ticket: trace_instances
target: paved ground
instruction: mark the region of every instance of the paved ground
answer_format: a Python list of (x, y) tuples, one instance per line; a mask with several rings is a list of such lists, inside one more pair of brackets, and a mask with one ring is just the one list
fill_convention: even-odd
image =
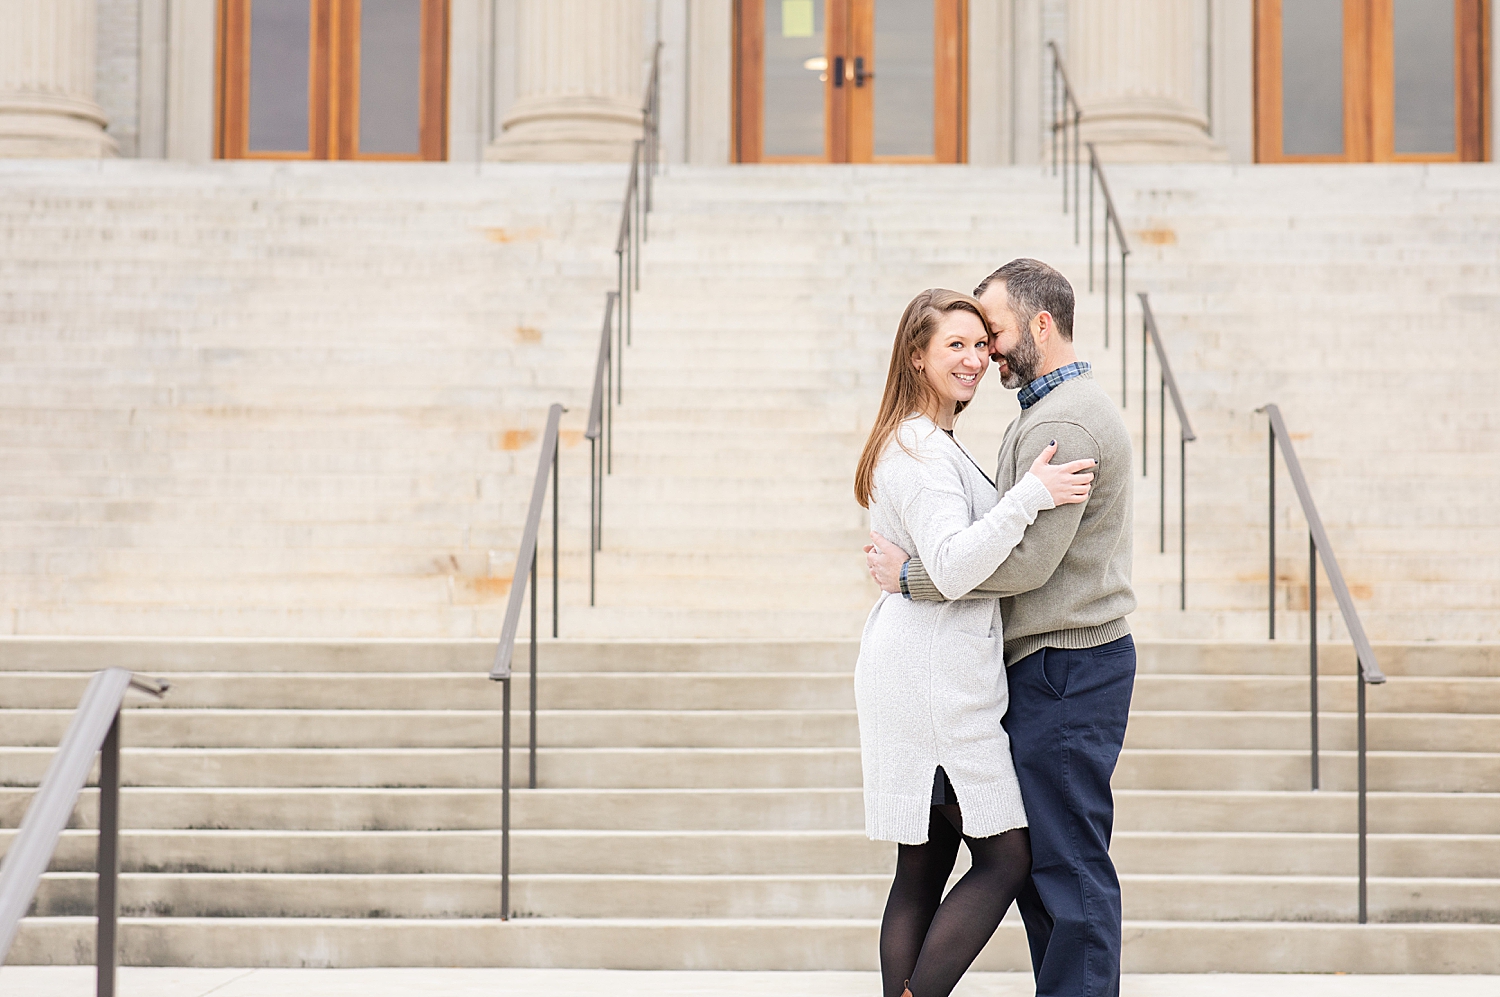
[[(125, 968), (120, 971), (118, 997), (406, 997), (606, 997), (730, 997), (737, 994), (773, 997), (876, 997), (880, 990), (876, 973), (674, 972), (637, 972), (601, 970), (467, 969), (356, 969), (350, 970)], [(1126, 976), (1121, 997), (1464, 997), (1494, 997), (1500, 993), (1500, 977), (1479, 976), (1159, 975)], [(0, 969), (0, 993), (17, 997), (83, 997), (95, 993), (92, 967), (9, 967)], [(955, 992), (955, 997), (1032, 997), (1034, 990), (1027, 975), (986, 973), (969, 976)]]

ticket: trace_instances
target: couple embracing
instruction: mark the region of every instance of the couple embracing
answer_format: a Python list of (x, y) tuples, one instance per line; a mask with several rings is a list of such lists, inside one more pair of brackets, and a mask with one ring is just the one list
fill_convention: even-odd
[[(1114, 997), (1119, 993), (1121, 918), (1119, 883), (1108, 852), (1113, 816), (1110, 780), (1122, 745), (1135, 671), (1135, 649), (1124, 617), (1136, 607), (1131, 587), (1131, 442), (1119, 413), (1072, 349), (1073, 291), (1061, 273), (1035, 260), (1019, 259), (994, 272), (969, 296), (947, 290), (925, 290), (908, 305), (898, 329), (879, 413), (858, 465), (855, 496), (870, 512), (869, 568), (883, 592), (864, 627), (856, 675), (867, 834), (899, 843), (896, 872), (882, 922), (880, 952), (885, 997), (946, 997), (977, 956), (1014, 900), (1027, 930), (1039, 997)], [(993, 357), (1004, 386), (1019, 389), (1020, 413), (1005, 434), (993, 480), (953, 435), (955, 419), (973, 397)], [(944, 897), (961, 842), (969, 849), (973, 867)]]

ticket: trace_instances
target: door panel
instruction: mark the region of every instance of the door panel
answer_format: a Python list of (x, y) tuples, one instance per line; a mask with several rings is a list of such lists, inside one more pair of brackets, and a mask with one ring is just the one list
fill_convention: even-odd
[(827, 111), (822, 79), (826, 79), (826, 14), (824, 0), (799, 0), (794, 3), (771, 3), (765, 13), (763, 120), (763, 156), (820, 160), (825, 158)]
[(270, 152), (309, 153), (312, 34), (311, 5), (303, 0), (260, 0), (251, 8), (249, 30), (249, 96), (248, 147), (251, 152)]
[(963, 160), (965, 0), (739, 0), (736, 6), (735, 150), (738, 162), (955, 162)]
[(937, 22), (935, 5), (892, 0), (874, 0), (874, 63), (879, 66), (879, 83), (873, 89), (873, 155), (881, 157), (913, 157), (930, 160), (935, 157), (936, 142), (934, 124)]
[(446, 143), (445, 119), (447, 0), (221, 0), (217, 148), (220, 158), (363, 159), (443, 159)]
[(1484, 0), (1258, 0), (1256, 17), (1257, 79), (1257, 158), (1261, 161), (1442, 161), (1479, 160), (1487, 157), (1487, 95), (1484, 40), (1488, 13)]
[(1281, 57), (1280, 78), (1281, 92), (1299, 95), (1298, 99), (1283, 104), (1282, 123), (1282, 151), (1289, 156), (1345, 156), (1344, 20), (1342, 0), (1302, 0), (1283, 8), (1281, 27)]
[(1450, 154), (1457, 150), (1457, 52), (1454, 5), (1451, 0), (1393, 0), (1392, 43), (1393, 152), (1397, 155)]

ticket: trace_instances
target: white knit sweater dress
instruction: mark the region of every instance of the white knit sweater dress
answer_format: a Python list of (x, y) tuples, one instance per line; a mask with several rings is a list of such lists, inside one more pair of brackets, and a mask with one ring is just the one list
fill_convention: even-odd
[[(987, 837), (1028, 824), (1002, 719), (1009, 703), (998, 598), (926, 603), (882, 592), (864, 627), (855, 675), (867, 833), (873, 839), (920, 845), (927, 839), (935, 769), (941, 764), (959, 799), (966, 836)], [(1027, 474), (1002, 498), (965, 449), (928, 419), (913, 415), (897, 431), (909, 454), (893, 438), (875, 467), (871, 527), (921, 560), (937, 589), (952, 600), (989, 577), (1021, 539), (1039, 511), (1054, 508), (1051, 496), (1035, 476)]]

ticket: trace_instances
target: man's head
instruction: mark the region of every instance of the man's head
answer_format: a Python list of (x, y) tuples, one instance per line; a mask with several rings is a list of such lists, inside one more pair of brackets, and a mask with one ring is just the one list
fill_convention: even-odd
[(1024, 258), (1011, 261), (994, 272), (975, 288), (974, 297), (980, 301), (994, 336), (992, 355), (999, 366), (1002, 383), (1008, 388), (1018, 388), (1075, 359), (1072, 344), (1074, 296), (1070, 283), (1055, 269), (1037, 260)]

